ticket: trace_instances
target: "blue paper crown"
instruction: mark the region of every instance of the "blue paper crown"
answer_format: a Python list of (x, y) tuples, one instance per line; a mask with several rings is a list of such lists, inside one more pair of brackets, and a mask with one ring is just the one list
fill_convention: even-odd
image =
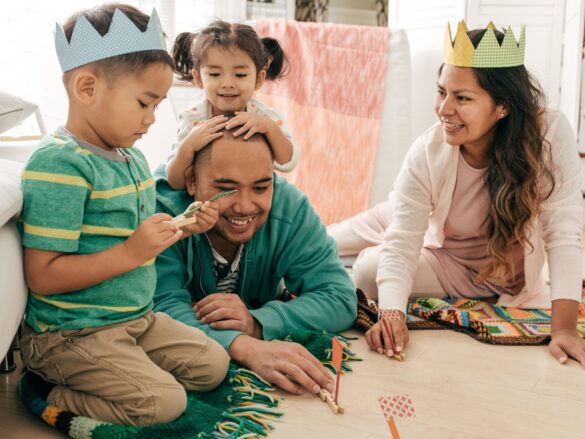
[(164, 36), (158, 15), (153, 8), (146, 31), (142, 32), (122, 11), (116, 9), (113, 15), (110, 27), (107, 33), (102, 37), (89, 21), (82, 15), (77, 19), (69, 42), (66, 37), (62, 26), (57, 23), (55, 31), (55, 43), (57, 55), (63, 72), (106, 58), (135, 52), (157, 50), (166, 51)]

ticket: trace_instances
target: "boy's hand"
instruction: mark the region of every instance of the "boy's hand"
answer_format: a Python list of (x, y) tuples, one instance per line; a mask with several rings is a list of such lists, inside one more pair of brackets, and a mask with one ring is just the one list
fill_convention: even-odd
[(270, 130), (278, 127), (274, 121), (267, 116), (249, 112), (236, 112), (236, 116), (229, 120), (225, 129), (230, 130), (237, 127), (241, 127), (233, 132), (233, 136), (237, 137), (245, 133), (244, 140), (250, 139), (254, 134), (259, 133), (265, 134)]
[(201, 122), (194, 126), (184, 140), (180, 143), (180, 148), (187, 148), (194, 153), (198, 152), (212, 141), (222, 136), (223, 135), (222, 130), (226, 127), (227, 119), (224, 115), (219, 115), (205, 121)]
[(158, 213), (144, 220), (129, 238), (124, 243), (131, 258), (139, 265), (155, 257), (161, 253), (167, 248), (179, 240), (183, 234), (182, 230), (169, 221), (173, 219), (168, 214)]
[[(200, 234), (209, 231), (216, 223), (218, 219), (218, 206), (216, 202), (205, 201), (200, 210), (191, 215), (197, 220), (195, 222), (181, 226), (181, 230), (183, 230), (183, 238), (190, 236), (192, 234)], [(196, 201), (189, 206), (187, 210), (202, 204), (200, 201)]]

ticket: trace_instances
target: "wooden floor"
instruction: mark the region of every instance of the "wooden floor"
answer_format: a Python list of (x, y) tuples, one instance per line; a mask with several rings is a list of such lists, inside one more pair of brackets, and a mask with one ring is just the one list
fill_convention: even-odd
[[(342, 377), (339, 400), (346, 410), (345, 415), (333, 415), (325, 403), (310, 395), (287, 396), (282, 405), (285, 415), (268, 439), (299, 438), (348, 438), (379, 439), (391, 437), (378, 403), (378, 397), (407, 393), (412, 399), (416, 413), (415, 419), (400, 420), (397, 424), (402, 438), (547, 438), (585, 438), (585, 371), (575, 361), (566, 366), (558, 364), (549, 354), (546, 346), (524, 347), (484, 345), (463, 334), (444, 331), (412, 331), (407, 360), (403, 363), (383, 357), (370, 351), (361, 337), (352, 347), (365, 361), (353, 364), (354, 372)], [(17, 371), (0, 376), (0, 439), (42, 439), (63, 437), (27, 412), (18, 400), (16, 393)]]

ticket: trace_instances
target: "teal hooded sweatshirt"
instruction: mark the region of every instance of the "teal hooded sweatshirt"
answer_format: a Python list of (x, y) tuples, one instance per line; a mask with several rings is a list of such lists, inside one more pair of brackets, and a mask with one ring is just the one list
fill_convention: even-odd
[[(261, 324), (265, 340), (282, 339), (295, 330), (326, 330), (334, 332), (348, 329), (356, 318), (357, 302), (354, 285), (340, 262), (335, 241), (331, 238), (305, 195), (284, 179), (275, 175), (272, 206), (267, 220), (246, 244), (240, 267), (240, 278), (237, 292), (253, 317)], [(215, 330), (197, 320), (191, 304), (216, 291), (216, 281), (212, 264), (212, 252), (208, 241), (204, 235), (193, 235), (177, 242), (156, 258), (157, 284), (154, 298), (156, 311), (161, 311), (186, 324), (200, 329), (217, 341), (227, 350), (234, 339), (243, 333), (236, 330)], [(173, 191), (163, 177), (157, 180), (157, 211), (175, 216), (183, 212), (193, 200), (186, 191)], [(298, 296), (295, 300), (285, 302), (278, 300), (281, 279), (289, 291)]]

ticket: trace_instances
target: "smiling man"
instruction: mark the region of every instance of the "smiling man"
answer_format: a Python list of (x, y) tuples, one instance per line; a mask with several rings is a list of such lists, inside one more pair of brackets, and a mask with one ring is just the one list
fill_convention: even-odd
[[(157, 258), (158, 283), (155, 298), (156, 310), (164, 312), (184, 323), (201, 329), (224, 346), (233, 360), (258, 373), (270, 382), (292, 393), (301, 393), (304, 389), (317, 394), (321, 387), (331, 388), (332, 382), (329, 373), (306, 349), (297, 344), (280, 341), (295, 330), (319, 330), (340, 331), (350, 327), (356, 316), (356, 299), (354, 287), (339, 260), (335, 242), (328, 236), (325, 228), (304, 194), (273, 172), (273, 157), (265, 138), (259, 134), (246, 141), (224, 130), (224, 135), (196, 154), (195, 162), (186, 175), (187, 191), (172, 191), (163, 177), (157, 183), (158, 210), (174, 215), (180, 214), (194, 200), (207, 200), (221, 191), (238, 190), (232, 195), (218, 200), (219, 218), (216, 224), (207, 234), (193, 235), (175, 244)], [(279, 300), (283, 285), (298, 298), (287, 302)]]

